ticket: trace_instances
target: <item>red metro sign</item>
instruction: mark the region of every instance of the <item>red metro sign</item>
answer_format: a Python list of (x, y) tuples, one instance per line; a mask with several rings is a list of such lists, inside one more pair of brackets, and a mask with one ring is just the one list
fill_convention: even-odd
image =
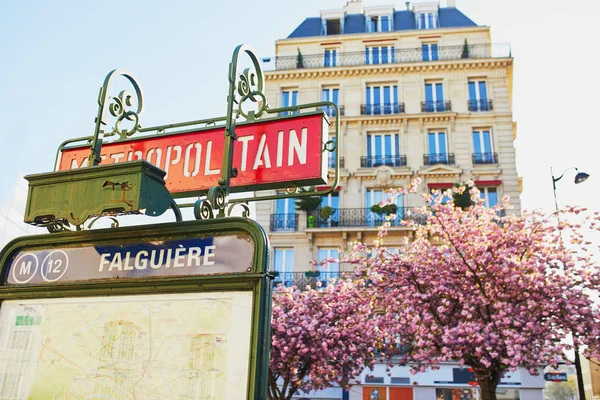
[[(238, 176), (231, 179), (231, 192), (239, 192), (287, 187), (293, 182), (299, 186), (327, 184), (328, 152), (323, 150), (328, 138), (328, 121), (322, 112), (317, 112), (240, 124), (236, 126), (237, 139), (234, 146), (233, 167), (238, 169)], [(224, 126), (156, 136), (148, 136), (124, 141), (104, 143), (101, 149), (102, 165), (143, 159), (166, 171), (166, 186), (175, 197), (200, 194), (217, 185), (221, 175), (222, 160), (224, 156)], [(89, 146), (63, 148), (57, 163), (57, 170), (68, 170), (87, 166), (90, 150)]]

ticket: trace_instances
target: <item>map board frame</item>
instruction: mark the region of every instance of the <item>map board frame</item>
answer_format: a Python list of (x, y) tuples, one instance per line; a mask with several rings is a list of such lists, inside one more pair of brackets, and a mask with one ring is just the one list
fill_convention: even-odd
[[(270, 323), (272, 287), (268, 272), (268, 238), (260, 225), (249, 219), (233, 217), (232, 218), (138, 226), (65, 233), (28, 236), (15, 239), (0, 252), (0, 311), (5, 300), (18, 300), (105, 297), (131, 295), (155, 295), (164, 294), (248, 292), (252, 292), (252, 302), (247, 385), (247, 399), (258, 400), (267, 392), (270, 339)], [(69, 249), (93, 246), (149, 242), (158, 243), (169, 240), (219, 237), (237, 234), (254, 243), (254, 252), (251, 267), (242, 272), (202, 275), (131, 277), (118, 276), (84, 281), (50, 281), (41, 283), (7, 284), (10, 265), (16, 256), (25, 252), (34, 252), (46, 249)]]

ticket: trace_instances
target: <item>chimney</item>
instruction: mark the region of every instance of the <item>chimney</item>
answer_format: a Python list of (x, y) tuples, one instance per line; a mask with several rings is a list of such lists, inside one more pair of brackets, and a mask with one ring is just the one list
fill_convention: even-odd
[(406, 9), (409, 10), (410, 10), (410, 1), (406, 1), (405, 6), (406, 4)]
[(344, 10), (346, 14), (363, 14), (363, 11), (362, 0), (351, 0), (346, 3)]
[(447, 7), (456, 8), (456, 0), (447, 0)]

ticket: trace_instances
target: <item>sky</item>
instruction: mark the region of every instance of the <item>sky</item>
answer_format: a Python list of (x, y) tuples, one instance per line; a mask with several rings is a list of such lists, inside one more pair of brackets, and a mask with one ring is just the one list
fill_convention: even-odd
[[(0, 0), (0, 188), (0, 204), (7, 200), (9, 190), (22, 175), (52, 171), (57, 146), (66, 139), (93, 134), (98, 91), (107, 73), (116, 68), (126, 69), (136, 77), (144, 92), (143, 125), (148, 126), (220, 116), (226, 113), (227, 69), (235, 46), (244, 43), (252, 46), (260, 58), (274, 56), (274, 40), (287, 37), (306, 17), (318, 16), (321, 9), (340, 9), (345, 0), (259, 1), (223, 0), (219, 2), (193, 1), (109, 1), (95, 2), (69, 1), (18, 1)], [(578, 185), (573, 184), (575, 170), (569, 170), (557, 185), (558, 205), (582, 205), (598, 212), (596, 181), (600, 181), (600, 167), (598, 151), (600, 127), (593, 118), (599, 108), (595, 93), (599, 93), (598, 66), (595, 62), (600, 34), (600, 2), (591, 0), (570, 3), (554, 0), (457, 0), (457, 8), (479, 25), (491, 26), (492, 43), (509, 43), (514, 57), (513, 114), (518, 124), (517, 169), (523, 180), (522, 204), (525, 209), (542, 208), (552, 212), (554, 206), (550, 170), (553, 166), (556, 178), (567, 168), (575, 167), (590, 174), (589, 181)], [(404, 1), (363, 0), (365, 6), (392, 4), (398, 9), (405, 9)]]

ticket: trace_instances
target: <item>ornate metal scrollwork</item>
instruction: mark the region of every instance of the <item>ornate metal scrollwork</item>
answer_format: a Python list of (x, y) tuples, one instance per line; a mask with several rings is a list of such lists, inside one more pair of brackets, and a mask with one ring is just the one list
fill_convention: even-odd
[(242, 217), (245, 218), (249, 218), (250, 216), (250, 209), (247, 203), (232, 203), (234, 204), (230, 204), (228, 209), (227, 216), (231, 216), (235, 207), (238, 206), (242, 207), (243, 211), (242, 212)]
[[(120, 139), (126, 139), (140, 129), (139, 116), (142, 112), (143, 108), (143, 95), (141, 89), (133, 75), (123, 70), (113, 70), (108, 74), (100, 91), (98, 98), (99, 105), (94, 134), (91, 145), (91, 153), (89, 157), (89, 165), (98, 165), (101, 161), (100, 155), (103, 139), (106, 136), (119, 135)], [(118, 96), (110, 96), (109, 92), (114, 79), (119, 76), (123, 76), (130, 81), (136, 93), (137, 107), (135, 111), (130, 109), (133, 105), (133, 95), (127, 91), (121, 91)], [(101, 127), (107, 124), (105, 120), (107, 109), (116, 119), (115, 124), (111, 131), (107, 133)], [(128, 130), (120, 128), (120, 124), (124, 120), (132, 121), (134, 124), (132, 129)]]

